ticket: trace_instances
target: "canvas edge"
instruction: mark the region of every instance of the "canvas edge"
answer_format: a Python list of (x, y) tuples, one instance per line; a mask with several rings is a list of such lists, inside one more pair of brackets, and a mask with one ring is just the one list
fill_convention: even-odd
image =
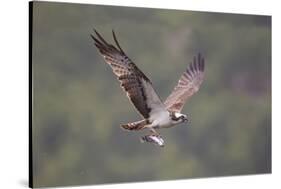
[(29, 135), (28, 139), (29, 151), (28, 156), (29, 154), (28, 161), (29, 161), (28, 168), (29, 169), (28, 172), (28, 186), (31, 188), (33, 188), (33, 160), (32, 136), (32, 46), (33, 26), (33, 3), (34, 2), (30, 1), (28, 3), (28, 13), (29, 17), (28, 18), (29, 30), (28, 34), (29, 32), (29, 46), (28, 44), (29, 51), (28, 60), (29, 64), (28, 69), (29, 85), (28, 83), (29, 92), (28, 96), (29, 100)]

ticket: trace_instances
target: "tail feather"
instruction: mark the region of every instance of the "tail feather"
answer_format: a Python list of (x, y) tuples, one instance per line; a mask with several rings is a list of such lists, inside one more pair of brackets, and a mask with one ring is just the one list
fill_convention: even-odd
[(122, 128), (126, 130), (135, 130), (135, 131), (143, 129), (148, 123), (148, 121), (146, 120), (140, 120), (142, 121), (132, 122), (134, 123), (129, 123), (121, 125), (121, 129)]

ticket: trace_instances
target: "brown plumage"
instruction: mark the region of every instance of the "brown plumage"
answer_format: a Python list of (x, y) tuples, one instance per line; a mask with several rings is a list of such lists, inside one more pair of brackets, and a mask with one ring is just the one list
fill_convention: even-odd
[[(115, 35), (114, 31), (112, 31), (114, 40), (118, 48), (112, 45), (107, 43), (95, 29), (96, 37), (92, 35), (90, 36), (95, 40), (95, 44), (99, 51), (102, 55), (105, 60), (111, 67), (114, 73), (118, 78), (121, 83), (121, 87), (126, 91), (127, 95), (136, 108), (144, 118), (148, 118), (152, 108), (153, 108), (153, 105), (163, 104), (152, 87), (151, 81), (148, 79), (128, 57), (120, 46)], [(150, 101), (151, 106), (147, 104), (148, 98), (152, 99)], [(150, 90), (148, 94), (145, 90), (144, 86)]]
[(204, 77), (204, 59), (200, 54), (196, 55), (198, 56), (193, 58), (193, 61), (182, 75), (179, 80), (177, 85), (172, 92), (168, 97), (164, 103), (167, 109), (174, 112), (181, 112), (182, 109), (185, 103), (192, 95), (198, 91)]
[(146, 120), (143, 120), (135, 122), (125, 124), (121, 125), (121, 129), (122, 128), (126, 130), (140, 130), (145, 128), (145, 126), (149, 124), (149, 121), (145, 119)]

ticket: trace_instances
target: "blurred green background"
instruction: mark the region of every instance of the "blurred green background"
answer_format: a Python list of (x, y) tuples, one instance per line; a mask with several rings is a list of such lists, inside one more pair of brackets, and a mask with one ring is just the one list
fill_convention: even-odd
[[(88, 5), (44, 2), (35, 2), (33, 9), (33, 47), (32, 51), (33, 87), (33, 122), (32, 129), (34, 186), (56, 186), (163, 180), (248, 174), (271, 173), (271, 17), (267, 16), (244, 15), (155, 9)], [(150, 144), (141, 144), (139, 138), (144, 132), (124, 132), (118, 125), (129, 122), (139, 120), (140, 116), (135, 110), (120, 87), (110, 68), (98, 53), (90, 36), (96, 28), (108, 42), (113, 42), (111, 30), (114, 29), (121, 45), (127, 54), (152, 81), (155, 89), (163, 100), (167, 97), (174, 87), (183, 71), (191, 61), (192, 57), (200, 51), (206, 58), (206, 76), (200, 90), (184, 107), (183, 112), (189, 114), (191, 121), (190, 125), (183, 124), (173, 128), (160, 131), (166, 143), (164, 149)]]

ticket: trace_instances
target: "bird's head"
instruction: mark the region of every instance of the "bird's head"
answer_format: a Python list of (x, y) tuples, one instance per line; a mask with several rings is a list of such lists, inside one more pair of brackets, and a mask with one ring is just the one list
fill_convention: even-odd
[(172, 112), (171, 114), (171, 118), (175, 125), (176, 124), (185, 122), (189, 122), (188, 121), (187, 115), (176, 112)]

